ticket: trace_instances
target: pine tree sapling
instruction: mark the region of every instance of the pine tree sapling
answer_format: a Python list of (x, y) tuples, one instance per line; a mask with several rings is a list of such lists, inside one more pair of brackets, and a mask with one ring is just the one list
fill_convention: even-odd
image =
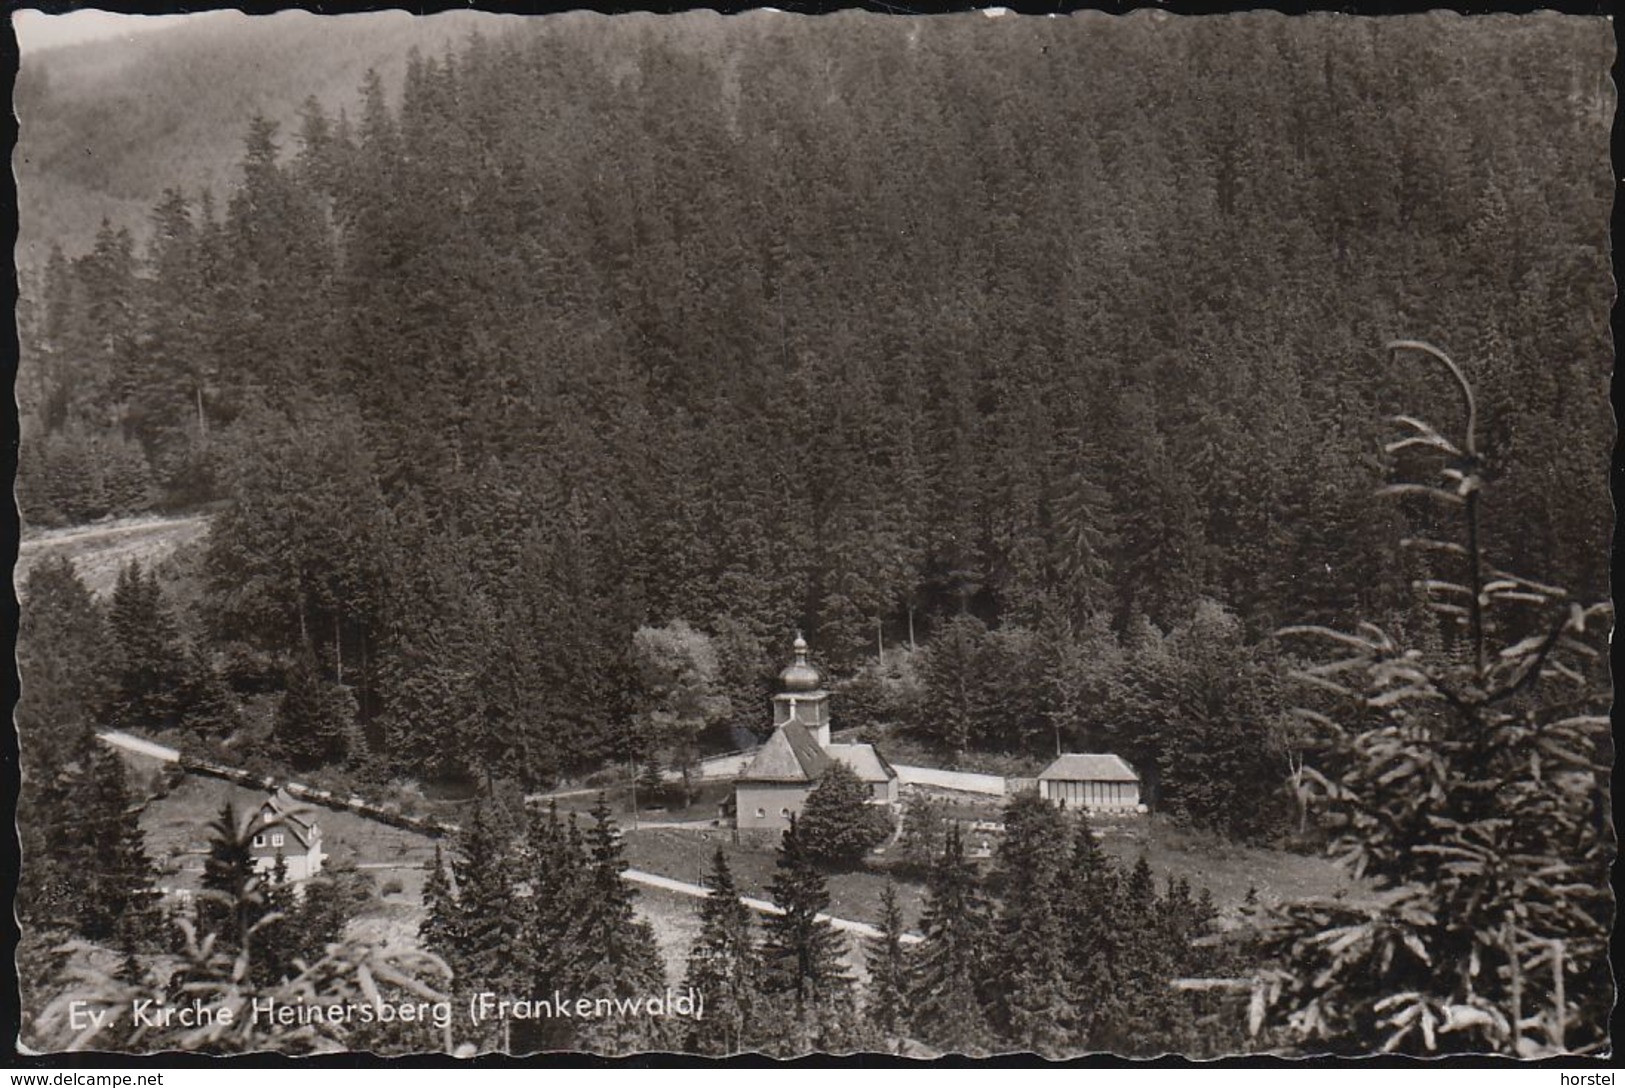
[(1419, 353), (1446, 370), (1460, 392), (1465, 421), (1455, 438), (1414, 416), (1396, 417), (1406, 433), (1387, 450), (1428, 457), (1439, 482), (1392, 484), (1384, 492), (1460, 516), (1460, 529), (1450, 537), (1406, 539), (1431, 574), (1417, 585), (1443, 627), (1436, 646), (1420, 647), (1372, 622), (1347, 632), (1311, 625), (1283, 633), (1314, 637), (1341, 655), (1303, 669), (1301, 680), (1331, 700), (1300, 714), (1320, 732), (1319, 749), (1305, 759), (1304, 786), (1333, 835), (1332, 851), (1381, 895), (1379, 903), (1288, 903), (1265, 942), (1274, 962), (1253, 996), (1250, 1027), (1277, 1026), (1296, 1045), (1345, 1051), (1383, 1050), (1417, 1054), (1481, 1051), (1524, 1057), (1606, 1047), (1612, 989), (1605, 965), (1612, 905), (1606, 874), (1614, 846), (1599, 811), (1610, 771), (1609, 690), (1598, 645), (1611, 622), (1611, 605), (1584, 605), (1556, 587), (1497, 568), (1481, 522), (1486, 490), (1475, 392), (1455, 363), (1431, 345), (1400, 340), (1390, 350)]

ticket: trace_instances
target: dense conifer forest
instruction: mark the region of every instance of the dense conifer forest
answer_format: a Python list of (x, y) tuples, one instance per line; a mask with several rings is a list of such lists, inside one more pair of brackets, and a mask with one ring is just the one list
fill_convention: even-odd
[[(139, 792), (90, 732), (108, 725), (299, 775), (404, 791), (448, 783), (480, 798), (429, 869), (418, 948), (384, 978), (619, 995), (660, 986), (660, 959), (624, 883), (623, 839), (602, 799), (586, 824), (512, 803), (517, 793), (640, 768), (653, 784), (701, 757), (763, 735), (776, 671), (799, 628), (836, 693), (836, 728), (928, 751), (940, 764), (1032, 767), (1060, 751), (1114, 751), (1132, 762), (1157, 815), (1243, 842), (1333, 847), (1383, 901), (1296, 905), (1242, 933), (1184, 880), (1103, 858), (1087, 822), (1022, 793), (1002, 810), (1008, 833), (985, 866), (968, 859), (956, 824), (905, 827), (926, 885), (920, 944), (905, 949), (894, 896), (854, 981), (828, 924), (826, 874), (865, 850), (819, 851), (820, 808), (782, 842), (772, 896), (787, 912), (753, 925), (719, 851), (688, 976), (721, 996), (715, 1022), (645, 1035), (621, 1025), (470, 1046), (797, 1051), (903, 1047), (1211, 1053), (1268, 1046), (1421, 1052), (1488, 1049), (1524, 1055), (1606, 1045), (1606, 674), (1595, 647), (1608, 590), (1610, 37), (1587, 19), (1502, 17), (800, 16), (758, 14), (466, 21), (427, 51), (392, 33), (334, 35), (331, 60), (299, 68), (303, 102), (242, 93), (182, 108), (202, 70), (131, 62), (156, 110), (100, 92), (93, 52), (25, 67), (16, 98), (54, 155), (18, 171), (65, 185), (28, 228), (59, 243), (20, 269), (19, 507), (30, 528), (74, 526), (111, 516), (207, 511), (207, 542), (161, 572), (131, 563), (100, 601), (64, 558), (36, 564), (20, 585), (26, 923), (121, 953), (107, 986), (139, 989), (155, 955), (182, 965), (172, 979), (225, 993), (349, 986), (347, 970), (395, 953), (338, 948), (356, 879), (340, 872), (311, 900), (250, 869), (242, 814), (219, 813), (204, 874), (221, 943), (174, 940), (132, 812)], [(80, 189), (127, 203), (161, 191), (138, 229), (114, 214), (80, 245), (61, 210)], [(127, 135), (119, 170), (67, 156), (65, 132)], [(1176, 977), (1239, 975), (1254, 987), (1245, 1011), (1227, 991), (1173, 989)], [(33, 940), (25, 975), (60, 980), (70, 946)], [(1438, 344), (1463, 371), (1405, 360), (1384, 346), (1399, 338)], [(343, 1046), (449, 1047), (427, 1031), (342, 1037)], [(164, 117), (185, 119), (193, 160), (152, 154)], [(253, 1050), (255, 1038), (164, 1037), (175, 1045)]]
[(917, 715), (945, 746), (1037, 752), (1100, 740), (1099, 700), (1044, 688), (1045, 657), (1142, 658), (1150, 647), (1251, 658), (1261, 635), (1284, 622), (1406, 613), (1420, 568), (1393, 541), (1430, 511), (1373, 505), (1383, 414), (1452, 395), (1424, 373), (1388, 366), (1379, 345), (1397, 333), (1429, 337), (1462, 358), (1481, 394), (1497, 490), (1485, 513), (1511, 566), (1560, 575), (1581, 594), (1606, 587), (1607, 43), (1579, 23), (1553, 19), (1123, 18), (803, 18), (766, 14), (672, 20), (576, 17), (476, 34), (441, 55), (410, 54), (398, 98), (369, 72), (352, 111), (308, 99), (294, 125), (253, 120), (228, 190), (171, 189), (153, 210), (145, 243), (107, 224), (87, 253), (54, 252), (23, 292), (21, 507), (35, 524), (219, 501), (196, 618), (201, 657), (241, 689), (278, 686), (303, 661), (311, 684), (342, 686), (359, 725), (354, 752), (408, 774), (515, 769), (530, 782), (640, 753), (627, 729), (633, 631), (681, 619), (715, 637), (739, 714), (754, 715), (769, 659), (797, 624), (839, 675), (891, 644), (931, 642), (938, 665), (986, 678), (967, 705)]
[(163, 29), (61, 46), (37, 48), (25, 22), (16, 26), (22, 57), (11, 97), (20, 128), (12, 161), (19, 192), (18, 263), (30, 268), (43, 264), (54, 242), (70, 253), (89, 251), (103, 216), (145, 242), (149, 213), (167, 188), (224, 193), (238, 181), (244, 126), (258, 112), (285, 126), (297, 124), (299, 104), (313, 94), (334, 113), (355, 110), (363, 73), (373, 67), (392, 94), (398, 94), (409, 48), (441, 53), (480, 24), (491, 31), (515, 20), (456, 11), (425, 19), (401, 11), (323, 18), (293, 10), (250, 18), (233, 11), (145, 18)]

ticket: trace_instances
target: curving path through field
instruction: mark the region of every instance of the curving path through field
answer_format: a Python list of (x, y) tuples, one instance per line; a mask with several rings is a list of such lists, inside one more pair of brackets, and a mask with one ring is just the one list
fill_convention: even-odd
[[(97, 734), (105, 743), (132, 753), (167, 763), (179, 763), (180, 751), (121, 731), (110, 730)], [(628, 882), (694, 898), (708, 898), (712, 892), (704, 886), (636, 869), (626, 869), (621, 877)], [(867, 923), (820, 914), (819, 918), (827, 921), (837, 930), (868, 938), (879, 938), (882, 934), (878, 928)], [(783, 909), (768, 900), (741, 896), (741, 903), (758, 913), (783, 914)], [(901, 937), (903, 944), (916, 944), (924, 940), (920, 935), (905, 932)]]

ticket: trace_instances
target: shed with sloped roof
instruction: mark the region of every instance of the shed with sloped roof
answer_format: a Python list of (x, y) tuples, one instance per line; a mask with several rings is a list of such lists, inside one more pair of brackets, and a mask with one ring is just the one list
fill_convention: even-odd
[(1060, 755), (1038, 775), (1038, 788), (1041, 796), (1071, 808), (1106, 811), (1137, 811), (1140, 805), (1140, 778), (1127, 762), (1115, 754), (1076, 753)]

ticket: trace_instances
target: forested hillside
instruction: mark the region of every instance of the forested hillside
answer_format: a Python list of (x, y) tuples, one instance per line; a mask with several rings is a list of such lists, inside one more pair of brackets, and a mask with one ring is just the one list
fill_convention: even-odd
[[(277, 73), (320, 96), (289, 115), (285, 99), (234, 132), (183, 68), (18, 90), (41, 179), (133, 200), (161, 185), (143, 242), (111, 221), (88, 244), (55, 251), (23, 296), (21, 507), (38, 524), (226, 498), (211, 535), (195, 636), (202, 661), (244, 692), (302, 684), (294, 735), (325, 738), (300, 757), (361, 762), (398, 774), (508, 772), (534, 783), (653, 745), (634, 729), (633, 632), (683, 619), (712, 638), (735, 717), (755, 723), (770, 674), (796, 625), (839, 677), (885, 646), (922, 641), (923, 696), (897, 713), (942, 747), (1032, 752), (1111, 744), (1156, 774), (1206, 765), (1227, 789), (1276, 788), (1275, 695), (1259, 637), (1282, 623), (1388, 617), (1423, 625), (1409, 585), (1430, 571), (1394, 544), (1430, 511), (1375, 503), (1386, 414), (1454, 401), (1432, 372), (1391, 367), (1380, 346), (1395, 335), (1432, 339), (1462, 362), (1480, 393), (1492, 492), (1484, 514), (1496, 561), (1594, 598), (1607, 592), (1609, 39), (1601, 24), (1557, 18), (937, 18), (757, 15), (545, 21), (390, 60), (370, 52), (388, 33), (358, 35), (352, 62)], [(129, 149), (107, 178), (70, 155), (67, 136), (30, 133), (30, 113), (74, 132), (101, 116), (106, 147), (149, 136), (118, 124), (120, 102), (146, 93), (185, 98), (199, 148), (235, 141), (238, 167), (225, 185), (207, 158), (166, 163)], [(1258, 812), (1191, 790), (1182, 803), (1220, 823)], [(24, 227), (59, 237), (42, 201)]]
[(72, 253), (90, 249), (101, 217), (145, 240), (149, 213), (167, 188), (224, 191), (236, 182), (246, 122), (259, 113), (290, 127), (296, 123), (301, 102), (313, 95), (335, 113), (348, 107), (353, 113), (362, 74), (375, 67), (391, 91), (398, 91), (408, 47), (438, 52), (464, 39), (475, 24), (490, 35), (515, 21), (455, 13), (423, 19), (392, 11), (359, 19), (294, 11), (252, 18), (236, 12), (214, 12), (158, 33), (25, 53), (13, 94), (13, 108), (19, 119), (19, 141), (12, 158), (20, 194), (19, 264), (32, 269), (43, 265), (53, 241)]

